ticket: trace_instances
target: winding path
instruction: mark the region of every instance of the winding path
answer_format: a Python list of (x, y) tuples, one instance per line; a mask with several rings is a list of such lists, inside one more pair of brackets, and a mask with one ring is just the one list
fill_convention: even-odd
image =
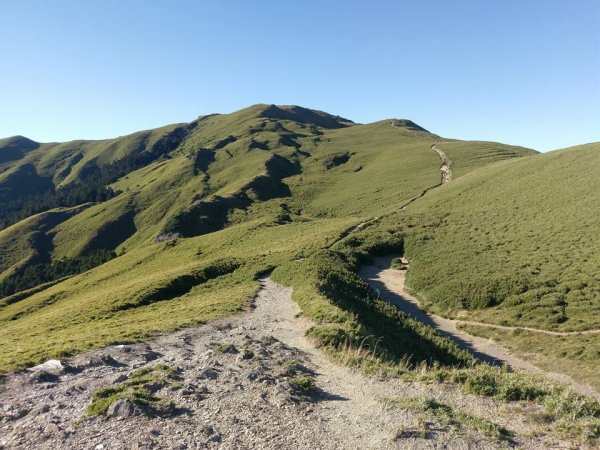
[[(444, 184), (452, 180), (453, 176), (451, 169), (452, 161), (448, 157), (444, 150), (437, 146), (437, 141), (431, 145), (431, 149), (437, 154), (440, 159), (442, 163), (440, 168), (441, 176), (441, 183), (433, 187), (435, 187)], [(402, 128), (397, 126), (393, 120), (391, 120), (390, 125), (394, 128)], [(425, 194), (427, 191), (426, 189), (421, 196)]]
[[(528, 362), (513, 355), (505, 348), (491, 340), (471, 335), (460, 329), (459, 324), (488, 325), (477, 322), (460, 321), (445, 318), (420, 310), (419, 301), (404, 289), (406, 271), (391, 268), (391, 262), (395, 256), (375, 258), (372, 265), (363, 267), (360, 272), (360, 276), (385, 299), (413, 318), (433, 328), (441, 334), (453, 340), (460, 347), (470, 352), (479, 359), (494, 365), (508, 365), (509, 367), (543, 375), (549, 378), (569, 385), (576, 391), (600, 400), (600, 394), (588, 385), (577, 382), (565, 374), (544, 371)], [(493, 325), (491, 327), (502, 327)]]
[(600, 334), (600, 329), (596, 329), (579, 331), (562, 332), (556, 331), (546, 330), (528, 327), (506, 326), (475, 321), (460, 320), (456, 319), (455, 322), (461, 325), (469, 325), (503, 330), (510, 331), (515, 331), (520, 330), (543, 334), (555, 336), (572, 336), (583, 335)]
[(441, 183), (444, 184), (452, 180), (453, 175), (451, 170), (452, 162), (448, 157), (444, 150), (438, 147), (437, 143), (432, 144), (431, 148), (438, 156), (442, 162), (440, 169), (442, 180), (441, 178)]

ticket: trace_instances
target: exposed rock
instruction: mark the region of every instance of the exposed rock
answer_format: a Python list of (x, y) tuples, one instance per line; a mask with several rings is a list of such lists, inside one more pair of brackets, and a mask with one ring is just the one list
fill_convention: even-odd
[(143, 353), (142, 356), (146, 361), (147, 362), (153, 361), (157, 359), (162, 356), (160, 353), (150, 350), (148, 351)]
[(219, 374), (215, 369), (211, 368), (207, 368), (207, 369), (202, 370), (198, 376), (199, 379), (206, 379), (215, 380), (218, 378)]
[(210, 437), (209, 441), (217, 443), (220, 443), (222, 440), (221, 435), (217, 434), (215, 434)]
[(152, 394), (157, 392), (161, 389), (167, 385), (164, 383), (158, 382), (154, 382), (156, 383), (147, 383), (143, 385), (144, 390), (145, 389)]
[(30, 376), (30, 381), (37, 383), (55, 383), (59, 381), (59, 377), (57, 374), (44, 370), (35, 370)]
[(181, 234), (177, 232), (170, 232), (168, 233), (164, 233), (157, 235), (155, 239), (155, 243), (165, 242), (168, 241), (175, 240), (181, 237)]
[(129, 378), (125, 375), (123, 374), (121, 374), (115, 378), (112, 382), (112, 384), (118, 384), (123, 382), (127, 380)]
[(12, 421), (20, 419), (26, 416), (30, 411), (30, 409), (26, 408), (12, 408), (12, 407), (5, 411), (3, 415), (4, 419), (8, 421)]
[(65, 373), (66, 367), (58, 360), (52, 359), (54, 360), (49, 360), (43, 363), (28, 369), (33, 372), (38, 371), (45, 371), (59, 375)]
[(258, 376), (255, 372), (252, 372), (248, 373), (247, 377), (246, 377), (249, 381), (253, 381), (257, 379), (258, 377)]
[(106, 412), (106, 417), (124, 417), (124, 418), (142, 414), (142, 409), (137, 405), (126, 399), (120, 399), (110, 405)]
[(94, 355), (89, 359), (87, 364), (89, 367), (104, 366), (108, 366), (117, 367), (125, 365), (111, 356), (104, 354)]
[(201, 432), (207, 436), (210, 436), (216, 433), (213, 427), (209, 425), (202, 427)]
[[(68, 369), (61, 373), (62, 364), (50, 363), (45, 369), (8, 375), (0, 387), (0, 448), (15, 449), (42, 448), (57, 449), (132, 449), (187, 448), (337, 450), (344, 448), (400, 449), (409, 448), (504, 448), (508, 446), (469, 432), (462, 436), (441, 430), (427, 440), (408, 434), (393, 441), (388, 436), (398, 436), (398, 426), (412, 431), (420, 413), (399, 409), (384, 409), (378, 398), (409, 397), (430, 397), (495, 421), (518, 432), (518, 445), (524, 448), (569, 448), (553, 438), (521, 437), (532, 428), (517, 413), (500, 409), (493, 399), (469, 398), (469, 405), (461, 404), (465, 394), (447, 385), (439, 386), (371, 378), (331, 364), (314, 349), (307, 351), (302, 346), (310, 345), (300, 325), (295, 325), (297, 308), (289, 296), (291, 291), (266, 282), (266, 288), (259, 294), (254, 311), (226, 321), (224, 326), (210, 324), (160, 336), (151, 343), (109, 347), (77, 356), (69, 361), (69, 368), (80, 367), (80, 371)], [(156, 397), (151, 406), (124, 399), (114, 402), (102, 416), (87, 417), (86, 408), (100, 389), (114, 389), (118, 383), (129, 382), (127, 392)], [(311, 397), (294, 391), (288, 378), (300, 376), (313, 377), (319, 393)], [(135, 384), (141, 379), (132, 376), (134, 366), (150, 369), (165, 363), (176, 375), (149, 370), (146, 385)], [(212, 350), (224, 342), (255, 354), (248, 359)], [(128, 374), (113, 359), (127, 364)], [(31, 377), (39, 378), (41, 382), (31, 383)], [(528, 408), (543, 408), (532, 403)], [(293, 332), (285, 327), (297, 326)]]

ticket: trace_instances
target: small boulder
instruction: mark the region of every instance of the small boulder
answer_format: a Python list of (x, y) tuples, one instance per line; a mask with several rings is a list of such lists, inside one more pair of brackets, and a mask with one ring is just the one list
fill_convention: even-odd
[(108, 366), (117, 367), (125, 365), (109, 355), (93, 355), (88, 361), (87, 366), (90, 367), (104, 366)]
[(66, 367), (58, 360), (52, 359), (54, 360), (49, 360), (43, 363), (28, 369), (33, 372), (40, 371), (44, 371), (58, 375), (65, 373)]
[(247, 376), (246, 375), (247, 380), (252, 381), (256, 380), (258, 377), (258, 375), (254, 372), (249, 372)]
[(30, 411), (30, 409), (26, 408), (11, 408), (4, 416), (5, 420), (10, 421), (18, 420), (26, 416)]
[(30, 380), (35, 383), (55, 383), (59, 381), (59, 377), (57, 374), (44, 370), (35, 370), (30, 376)]
[(128, 378), (126, 375), (122, 374), (120, 374), (114, 379), (112, 383), (114, 384), (118, 384), (123, 382), (127, 380)]
[(120, 399), (113, 403), (109, 406), (106, 412), (106, 416), (114, 418), (119, 417), (125, 418), (134, 416), (142, 414), (141, 408), (137, 405), (126, 399)]
[(162, 356), (162, 354), (154, 351), (152, 350), (148, 350), (142, 354), (142, 356), (145, 360), (146, 362), (150, 362), (155, 360)]
[(208, 368), (201, 371), (198, 377), (200, 379), (208, 379), (213, 380), (217, 379), (219, 374), (218, 373), (215, 369), (212, 368)]
[(213, 434), (209, 439), (209, 441), (217, 443), (220, 443), (222, 440), (221, 435), (217, 434)]
[(215, 434), (217, 434), (216, 433), (215, 429), (211, 426), (209, 425), (207, 425), (203, 427), (202, 426), (201, 431), (202, 433), (207, 436), (211, 436)]

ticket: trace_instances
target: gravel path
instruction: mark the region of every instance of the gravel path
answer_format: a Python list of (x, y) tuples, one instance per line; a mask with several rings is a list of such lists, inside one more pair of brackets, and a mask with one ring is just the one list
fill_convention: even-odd
[(448, 182), (452, 180), (453, 176), (451, 169), (452, 161), (449, 159), (444, 150), (437, 146), (437, 143), (434, 143), (431, 148), (439, 157), (442, 162), (440, 169), (441, 175), (441, 183), (443, 184)]
[[(513, 355), (499, 344), (491, 340), (471, 335), (458, 328), (462, 324), (487, 325), (482, 323), (448, 319), (422, 310), (417, 299), (404, 289), (406, 270), (393, 269), (390, 262), (398, 255), (375, 258), (373, 265), (362, 267), (360, 274), (370, 285), (380, 293), (381, 297), (393, 304), (412, 317), (434, 328), (440, 333), (450, 338), (463, 348), (469, 351), (478, 358), (489, 363), (499, 365), (506, 364), (512, 368), (523, 370), (543, 375), (554, 380), (570, 385), (575, 391), (600, 399), (600, 394), (586, 384), (578, 383), (565, 374), (544, 371), (528, 362)], [(500, 328), (504, 327), (491, 325), (493, 327)]]
[[(303, 318), (297, 305), (291, 298), (291, 291), (265, 278), (251, 310), (235, 317), (165, 335), (143, 344), (110, 346), (35, 370), (9, 375), (0, 387), (0, 449), (179, 449), (221, 448), (226, 449), (487, 449), (512, 447), (535, 448), (566, 448), (566, 444), (533, 431), (526, 409), (536, 405), (520, 406), (466, 394), (453, 385), (413, 383), (369, 377), (334, 364), (304, 336), (311, 323)], [(101, 416), (87, 417), (85, 412), (94, 391), (128, 382), (136, 370), (151, 368), (163, 363), (174, 370), (174, 380), (149, 383), (146, 388), (172, 406), (154, 410), (122, 400)], [(418, 411), (385, 407), (381, 399), (400, 397), (430, 398), (463, 412), (492, 421), (515, 432), (514, 441), (498, 441), (472, 429), (456, 429), (433, 422)], [(318, 390), (310, 394), (299, 392), (289, 381), (298, 376), (313, 378)]]

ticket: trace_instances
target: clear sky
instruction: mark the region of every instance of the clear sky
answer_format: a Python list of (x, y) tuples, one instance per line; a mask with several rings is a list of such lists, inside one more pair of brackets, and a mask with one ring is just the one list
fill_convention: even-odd
[(0, 137), (20, 134), (39, 141), (106, 138), (176, 122), (189, 121), (202, 114), (231, 111), (257, 103), (297, 104), (344, 116), (360, 123), (390, 118), (408, 118), (444, 137), (493, 140), (546, 150), (600, 140), (600, 0), (421, 0), (417, 1), (267, 0), (162, 1), (154, 0), (0, 0)]

